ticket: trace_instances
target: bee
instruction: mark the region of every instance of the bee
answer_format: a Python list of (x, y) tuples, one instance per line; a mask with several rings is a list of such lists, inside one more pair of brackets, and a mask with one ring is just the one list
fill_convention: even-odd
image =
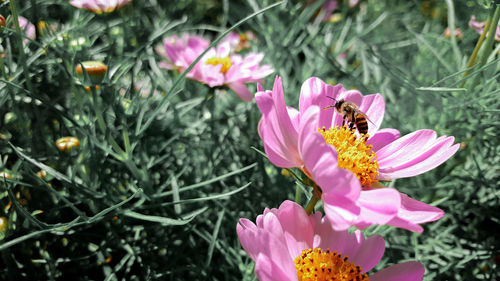
[(334, 108), (337, 113), (343, 116), (342, 125), (343, 127), (347, 118), (351, 130), (355, 125), (360, 134), (368, 134), (368, 124), (367, 120), (373, 124), (366, 114), (359, 110), (357, 105), (351, 102), (346, 101), (343, 99), (337, 100), (329, 96), (326, 96), (335, 102), (335, 104), (326, 107), (323, 109)]

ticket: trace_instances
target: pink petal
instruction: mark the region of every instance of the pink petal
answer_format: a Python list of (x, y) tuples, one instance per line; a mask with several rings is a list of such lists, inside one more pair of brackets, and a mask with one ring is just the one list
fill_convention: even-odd
[(299, 151), (304, 163), (305, 167), (310, 173), (313, 179), (321, 188), (324, 194), (329, 193), (346, 198), (350, 198), (353, 202), (359, 197), (360, 191), (360, 186), (359, 181), (353, 173), (347, 170), (338, 167), (337, 157), (337, 153), (334, 147), (326, 143), (322, 135), (313, 127), (309, 124), (317, 124), (320, 110), (317, 106), (311, 106), (301, 117), (299, 136)]
[(379, 173), (379, 179), (390, 179), (414, 176), (428, 171), (438, 166), (455, 154), (459, 147), (459, 144), (453, 145), (454, 137), (441, 137), (436, 139), (436, 135), (434, 131), (430, 130), (420, 130), (399, 139), (377, 151), (377, 159), (380, 168)]
[[(255, 273), (259, 281), (289, 281), (298, 280), (297, 274), (295, 268), (281, 268), (274, 260), (267, 256), (261, 254), (257, 257), (255, 268)], [(293, 265), (293, 261), (289, 263)]]
[(282, 203), (279, 209), (280, 210), (278, 218), (283, 228), (284, 236), (291, 259), (293, 259), (301, 254), (302, 251), (312, 247), (314, 234), (314, 230), (310, 220), (303, 207), (291, 201), (286, 200)]
[(279, 211), (275, 213), (274, 212), (270, 212), (264, 215), (262, 220), (262, 224), (258, 227), (264, 230), (268, 233), (270, 233), (278, 237), (282, 237), (284, 233), (284, 230), (280, 221), (278, 217), (279, 213)]
[(316, 106), (311, 106), (301, 117), (299, 141), (299, 151), (304, 163), (305, 168), (310, 174), (315, 183), (322, 189), (322, 199), (326, 215), (332, 223), (332, 227), (336, 230), (344, 230), (350, 227), (359, 213), (359, 208), (355, 203), (361, 191), (361, 187), (358, 179), (352, 172), (338, 167), (337, 158), (337, 154), (333, 146), (326, 143), (322, 135), (309, 125), (312, 124), (317, 124), (320, 109)]
[(260, 245), (253, 242), (258, 239), (258, 230), (253, 223), (246, 219), (240, 219), (240, 221), (237, 225), (237, 234), (239, 239), (242, 246), (252, 259), (255, 260), (260, 251)]
[(366, 190), (362, 191), (358, 200), (358, 204), (361, 208), (361, 212), (358, 221), (373, 224), (385, 224), (397, 215), (401, 204), (399, 192), (392, 188), (382, 188), (378, 189)]
[(314, 233), (315, 233), (314, 239), (313, 248), (329, 249), (333, 251), (342, 252), (346, 244), (349, 235), (348, 231), (335, 231), (332, 226), (332, 223), (326, 218), (322, 218), (320, 222), (315, 225), (315, 229)]
[(253, 96), (249, 89), (242, 83), (238, 83), (234, 82), (236, 83), (231, 83), (227, 85), (227, 86), (231, 89), (237, 94), (240, 99), (247, 102), (252, 100), (253, 98)]
[(432, 144), (436, 137), (436, 133), (432, 130), (423, 129), (404, 136), (389, 144), (380, 149), (377, 153), (377, 160), (379, 165), (383, 165), (392, 161), (404, 161), (407, 157), (408, 154), (419, 154), (422, 148), (425, 148)]
[(335, 194), (327, 194), (323, 193), (321, 200), (323, 201), (325, 214), (327, 218), (331, 223), (334, 230), (339, 231), (346, 230), (354, 224), (360, 213), (360, 208), (350, 201), (350, 199), (339, 196), (335, 196)]
[(424, 229), (418, 224), (439, 220), (445, 213), (440, 209), (411, 198), (405, 194), (400, 193), (401, 199), (401, 207), (399, 211), (397, 217), (388, 222), (389, 225), (402, 228), (421, 233)]
[(363, 272), (367, 272), (377, 265), (384, 253), (385, 249), (385, 242), (382, 236), (375, 235), (369, 238), (364, 241), (361, 246), (353, 257), (352, 255), (350, 259), (354, 264), (361, 266)]
[[(265, 152), (269, 160), (275, 165), (279, 167), (288, 168), (294, 167), (299, 165), (293, 162), (286, 158), (287, 157), (286, 153), (283, 153), (277, 149), (280, 149), (278, 145), (272, 143), (273, 141), (277, 142), (270, 137), (275, 137), (274, 132), (270, 131), (266, 132), (265, 130), (266, 126), (262, 119), (260, 120), (258, 127), (258, 132), (261, 139), (264, 140), (264, 134), (270, 133), (266, 137), (266, 142), (264, 142), (264, 146)], [(277, 146), (273, 147), (271, 145), (275, 145)]]
[[(295, 268), (292, 260), (288, 252), (287, 248), (281, 235), (277, 235), (262, 229), (256, 229), (246, 228), (239, 224), (237, 226), (237, 232), (240, 242), (245, 250), (256, 263), (256, 275), (263, 271), (265, 275), (269, 273), (273, 273), (280, 277), (282, 273), (285, 276), (296, 276)], [(272, 264), (268, 262), (272, 260)], [(292, 279), (284, 279), (288, 281)]]
[(340, 252), (344, 257), (346, 256), (350, 258), (351, 258), (356, 254), (363, 244), (365, 242), (365, 238), (363, 234), (360, 230), (355, 230), (352, 234), (348, 235), (347, 239), (343, 248)]
[(334, 108), (324, 109), (329, 106), (330, 106), (335, 102), (331, 98), (335, 99), (345, 90), (341, 84), (334, 86), (324, 83), (321, 79), (314, 77), (308, 79), (302, 84), (299, 102), (299, 110), (301, 114), (304, 114), (307, 109), (311, 106), (318, 106), (322, 109), (320, 112), (319, 121), (316, 129), (324, 127), (329, 128), (332, 126), (332, 118), (335, 112)]
[(421, 281), (425, 272), (425, 268), (422, 264), (418, 262), (411, 261), (391, 266), (370, 276), (370, 281)]
[(221, 58), (228, 57), (230, 53), (231, 50), (230, 43), (226, 41), (226, 42), (223, 41), (219, 43), (216, 49), (216, 57)]
[(390, 143), (394, 141), (400, 137), (400, 134), (398, 130), (389, 128), (379, 129), (373, 136), (372, 135), (366, 143), (368, 145), (372, 145), (372, 151), (376, 152), (381, 148)]
[(273, 91), (259, 92), (256, 95), (257, 104), (263, 115), (259, 127), (259, 134), (263, 141), (266, 153), (273, 164), (285, 168), (302, 166), (302, 161), (298, 152), (298, 130), (294, 126), (290, 118), (284, 99), (281, 78), (277, 77), (274, 84)]

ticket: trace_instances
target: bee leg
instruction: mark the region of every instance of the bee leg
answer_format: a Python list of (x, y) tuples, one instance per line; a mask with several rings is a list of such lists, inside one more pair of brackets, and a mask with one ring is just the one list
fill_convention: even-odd
[(343, 115), (342, 123), (342, 127), (343, 127), (345, 123), (346, 115)]
[(352, 130), (356, 121), (355, 115), (353, 111), (352, 115), (351, 122), (349, 125), (349, 129), (350, 129)]

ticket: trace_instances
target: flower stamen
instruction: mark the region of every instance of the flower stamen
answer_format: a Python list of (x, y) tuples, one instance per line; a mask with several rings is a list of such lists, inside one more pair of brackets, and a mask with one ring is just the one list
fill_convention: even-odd
[(223, 58), (215, 57), (214, 57), (207, 59), (205, 63), (207, 64), (214, 65), (222, 64), (222, 66), (220, 70), (220, 72), (225, 74), (230, 68), (232, 65), (231, 60), (229, 56)]
[(340, 127), (336, 126), (333, 128), (329, 128), (327, 131), (324, 127), (317, 130), (325, 137), (325, 142), (335, 147), (338, 155), (338, 166), (341, 168), (347, 169), (355, 174), (363, 186), (367, 186), (371, 187), (373, 183), (378, 183), (377, 179), (379, 167), (375, 152), (372, 151), (372, 145), (366, 145), (366, 141), (370, 136), (362, 134), (359, 138), (354, 134), (354, 130), (350, 129), (346, 126)]
[(301, 255), (297, 257), (294, 261), (297, 272), (298, 280), (301, 281), (316, 281), (337, 280), (341, 281), (348, 280), (363, 280), (368, 281), (369, 277), (366, 273), (362, 273), (362, 268), (348, 261), (348, 256), (344, 257), (336, 252), (332, 252), (328, 249), (324, 251), (318, 247), (313, 249), (307, 249), (302, 251)]

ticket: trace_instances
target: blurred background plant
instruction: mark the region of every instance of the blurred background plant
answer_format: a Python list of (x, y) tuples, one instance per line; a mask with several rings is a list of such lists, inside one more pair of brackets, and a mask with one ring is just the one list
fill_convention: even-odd
[[(5, 26), (0, 27), (0, 187), (0, 280), (51, 280), (73, 278), (79, 280), (202, 280), (254, 280), (253, 265), (236, 238), (235, 225), (239, 217), (253, 219), (267, 207), (277, 207), (284, 199), (294, 199), (297, 185), (293, 178), (275, 167), (251, 147), (263, 150), (256, 128), (261, 115), (254, 102), (244, 103), (225, 87), (209, 92), (205, 86), (158, 67), (162, 58), (153, 51), (165, 36), (187, 32), (214, 38), (239, 23), (235, 32), (253, 31), (257, 39), (247, 51), (265, 52), (264, 62), (273, 66), (284, 81), (287, 104), (297, 106), (301, 82), (312, 76), (360, 90), (363, 94), (382, 93), (387, 103), (384, 127), (398, 128), (403, 134), (426, 127), (454, 137), (463, 147), (452, 159), (437, 169), (415, 178), (397, 180), (397, 188), (413, 197), (440, 207), (447, 213), (440, 221), (426, 225), (422, 235), (388, 227), (367, 228), (366, 234), (382, 234), (387, 242), (386, 254), (375, 270), (414, 258), (427, 266), (426, 280), (495, 280), (499, 279), (500, 245), (497, 235), (500, 231), (499, 150), (499, 44), (485, 37), (472, 68), (467, 71), (469, 60), (481, 36), (467, 26), (472, 15), (479, 21), (494, 21), (497, 6), (491, 1), (393, 1), (361, 1), (355, 5), (340, 0), (328, 20), (323, 20), (321, 8), (326, 1), (264, 1), (242, 0), (134, 1), (113, 12), (100, 14), (78, 9), (61, 0), (31, 0), (0, 3), (0, 13), (5, 17)], [(102, 79), (92, 79), (90, 71), (81, 71), (84, 61), (100, 61), (108, 67)], [(35, 37), (26, 34), (21, 21), (14, 23), (20, 15), (36, 26)], [(459, 27), (464, 37), (444, 36), (447, 27), (452, 35)], [(273, 80), (270, 76), (263, 85), (267, 89), (271, 87)]]

